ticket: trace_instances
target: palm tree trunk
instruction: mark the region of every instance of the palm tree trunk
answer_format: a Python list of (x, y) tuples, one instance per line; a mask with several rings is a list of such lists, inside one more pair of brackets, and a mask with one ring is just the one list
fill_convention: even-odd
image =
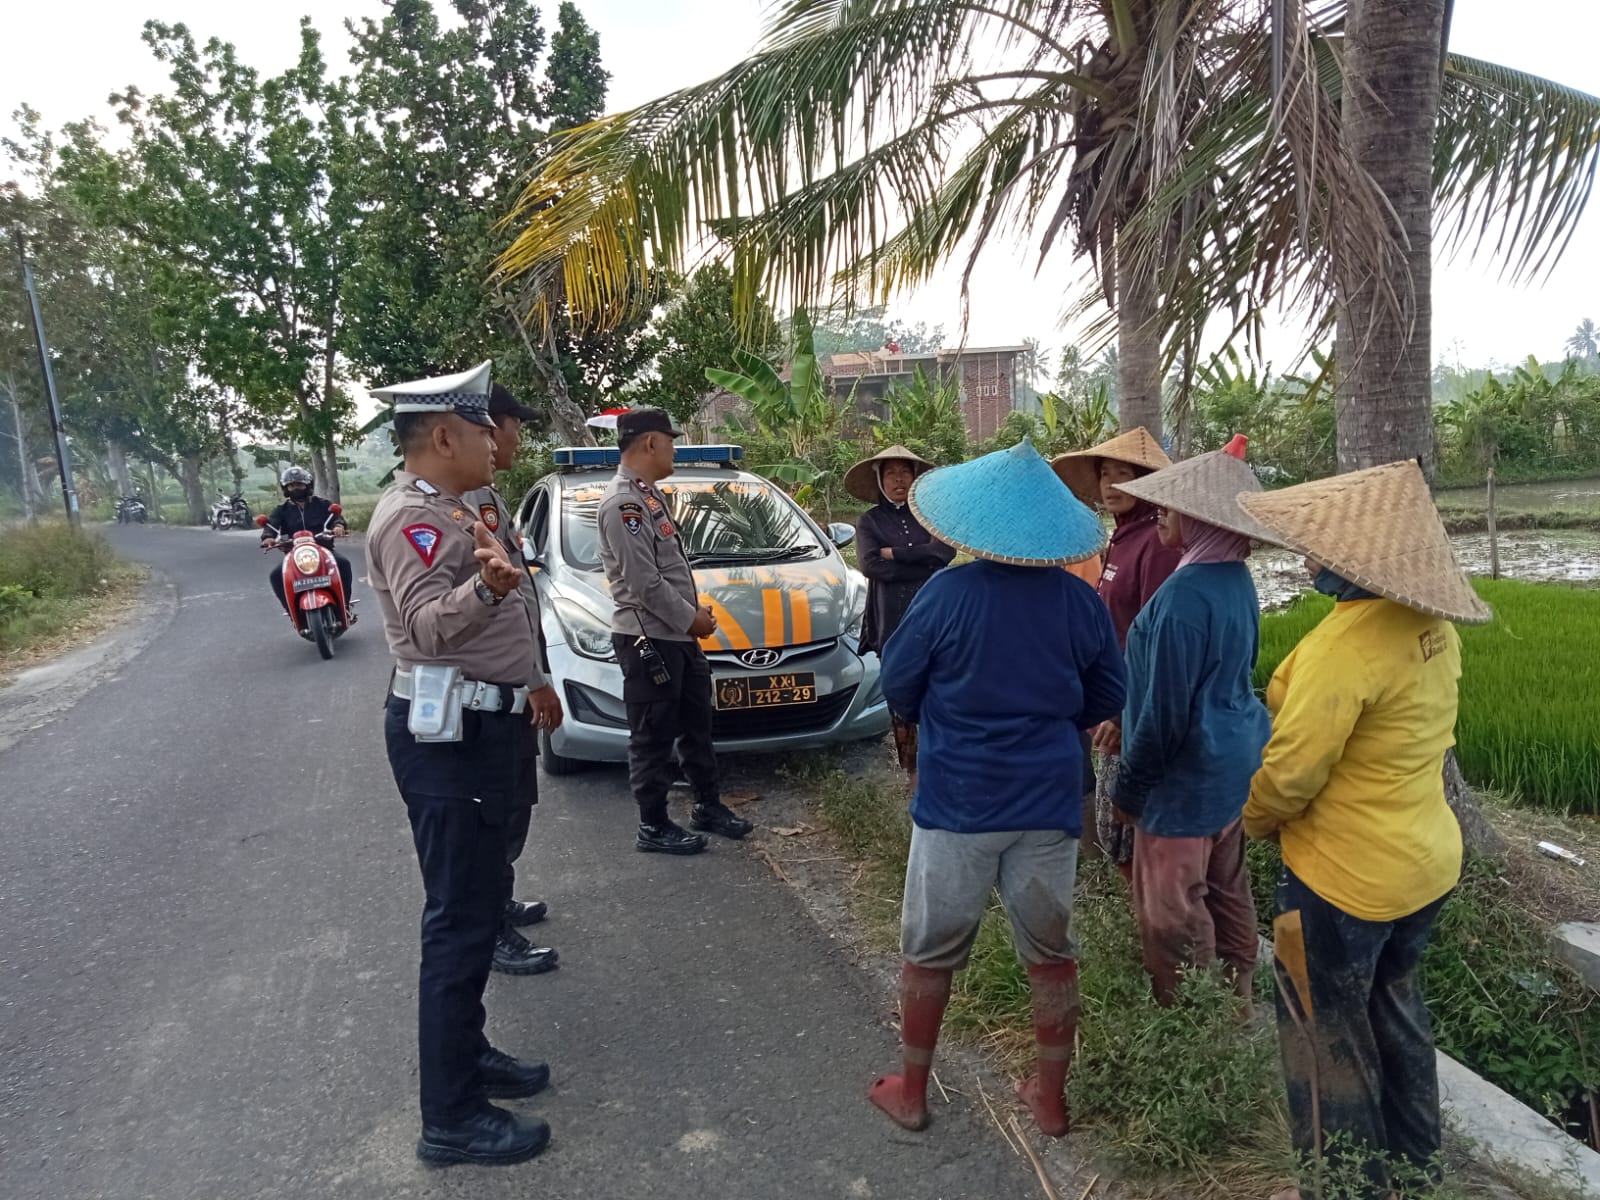
[(1124, 431), (1143, 426), (1159, 441), (1162, 433), (1160, 331), (1157, 319), (1157, 291), (1155, 278), (1139, 266), (1136, 256), (1119, 252), (1116, 257), (1116, 311), (1118, 326), (1119, 427)]
[(1346, 21), (1342, 126), (1344, 143), (1386, 197), (1396, 216), (1407, 247), (1382, 274), (1359, 274), (1343, 266), (1340, 271), (1337, 352), (1338, 462), (1343, 472), (1408, 458), (1420, 458), (1431, 480), (1436, 452), (1431, 409), (1431, 273), (1433, 152), (1441, 83), (1443, 29), (1448, 0), (1351, 0)]
[[(1341, 123), (1346, 148), (1380, 188), (1395, 214), (1407, 248), (1382, 275), (1359, 274), (1348, 260), (1339, 264), (1336, 399), (1339, 471), (1350, 471), (1416, 457), (1431, 481), (1436, 458), (1431, 386), (1432, 165), (1442, 73), (1444, 27), (1450, 0), (1352, 0), (1347, 14)], [(1468, 850), (1495, 857), (1505, 846), (1463, 778), (1452, 749), (1445, 758), (1444, 786)]]

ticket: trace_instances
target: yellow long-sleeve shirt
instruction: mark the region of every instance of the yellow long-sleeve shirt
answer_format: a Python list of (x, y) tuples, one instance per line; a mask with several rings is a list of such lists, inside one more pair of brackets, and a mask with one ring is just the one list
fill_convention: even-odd
[(1445, 800), (1442, 776), (1443, 756), (1454, 743), (1461, 661), (1459, 638), (1453, 626), (1385, 599), (1341, 602), (1277, 668), (1266, 695), (1274, 727), (1243, 816), (1245, 829), (1254, 838), (1280, 834), (1285, 863), (1311, 890), (1353, 916), (1370, 921), (1393, 921), (1423, 908), (1450, 890), (1459, 878), (1463, 850), (1459, 826)]

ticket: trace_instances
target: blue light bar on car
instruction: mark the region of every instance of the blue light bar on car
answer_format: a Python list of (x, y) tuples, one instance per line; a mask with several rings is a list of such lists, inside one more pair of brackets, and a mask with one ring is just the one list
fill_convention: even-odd
[[(555, 465), (563, 470), (590, 467), (615, 467), (621, 463), (621, 451), (615, 447), (564, 447), (553, 450), (552, 457)], [(683, 465), (696, 464), (730, 464), (742, 461), (742, 447), (731, 445), (691, 445), (675, 447), (675, 463)]]

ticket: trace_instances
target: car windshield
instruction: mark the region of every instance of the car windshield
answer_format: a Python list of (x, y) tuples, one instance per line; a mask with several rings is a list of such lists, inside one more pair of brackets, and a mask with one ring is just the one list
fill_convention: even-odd
[[(794, 561), (824, 557), (828, 552), (792, 501), (765, 483), (738, 480), (669, 481), (661, 486), (688, 556), (695, 566), (723, 563)], [(601, 567), (597, 525), (597, 509), (606, 489), (602, 486), (585, 486), (569, 490), (563, 495), (562, 514), (563, 549), (566, 560), (574, 567), (591, 570)]]

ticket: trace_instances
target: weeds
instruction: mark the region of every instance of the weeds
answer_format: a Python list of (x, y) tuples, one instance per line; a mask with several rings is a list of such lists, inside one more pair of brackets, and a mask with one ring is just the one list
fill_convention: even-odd
[[(1495, 610), (1495, 620), (1487, 626), (1462, 628), (1463, 663), (1456, 750), (1463, 773), (1473, 784), (1501, 789), (1530, 804), (1573, 812), (1600, 813), (1600, 739), (1593, 716), (1592, 697), (1600, 693), (1600, 594), (1594, 590), (1502, 580), (1478, 580), (1477, 589)], [(1307, 594), (1284, 611), (1264, 616), (1256, 683), (1263, 688), (1278, 664), (1333, 605), (1327, 598)]]
[(35, 525), (11, 528), (0, 535), (0, 651), (10, 653), (54, 636), (83, 614), (85, 600), (102, 594), (126, 578), (127, 569), (100, 534), (75, 532), (63, 522), (42, 522)]

